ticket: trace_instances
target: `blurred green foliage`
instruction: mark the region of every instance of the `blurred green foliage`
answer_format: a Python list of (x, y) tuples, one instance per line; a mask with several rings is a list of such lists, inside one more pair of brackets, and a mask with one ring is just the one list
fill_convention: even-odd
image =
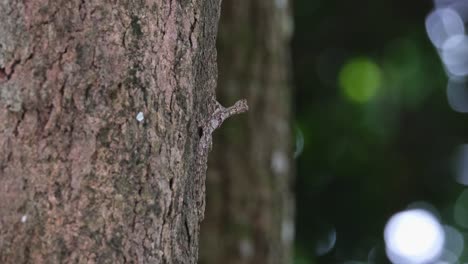
[(364, 57), (353, 58), (344, 64), (339, 73), (339, 83), (346, 97), (351, 101), (359, 103), (363, 103), (367, 102), (374, 97), (377, 92), (377, 90), (381, 85), (381, 69), (371, 60)]
[[(456, 147), (468, 140), (468, 116), (453, 112), (448, 105), (446, 95), (447, 77), (435, 51), (426, 36), (424, 25), (425, 17), (433, 7), (431, 1), (374, 0), (340, 1), (336, 0), (295, 0), (295, 34), (293, 42), (293, 68), (296, 91), (296, 122), (304, 138), (304, 149), (298, 160), (298, 174), (296, 182), (297, 201), (296, 264), (315, 263), (342, 263), (353, 260), (362, 263), (389, 263), (384, 253), (383, 229), (390, 216), (415, 201), (426, 201), (438, 209), (444, 223), (455, 225), (452, 212), (455, 201), (464, 188), (453, 180), (453, 155)], [(331, 230), (336, 232), (336, 242), (328, 253), (318, 256), (317, 247), (326, 242)], [(461, 260), (468, 261), (465, 255)]]

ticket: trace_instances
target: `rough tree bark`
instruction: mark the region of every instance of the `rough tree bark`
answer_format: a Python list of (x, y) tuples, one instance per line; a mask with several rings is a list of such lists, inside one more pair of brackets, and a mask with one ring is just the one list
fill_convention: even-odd
[(215, 135), (215, 147), (210, 159), (207, 182), (207, 207), (205, 219), (202, 224), (201, 235), (200, 264), (231, 263), (292, 263), (291, 252), (294, 229), (293, 219), (292, 174), (291, 117), (290, 105), (291, 89), (288, 72), (289, 68), (289, 44), (292, 28), (289, 6), (287, 0), (224, 0), (222, 6), (218, 43), (219, 80), (217, 92), (222, 102), (232, 103), (237, 97), (246, 97), (249, 102), (249, 115), (231, 121)]
[(195, 263), (197, 258), (199, 223), (203, 217), (204, 175), (197, 175), (203, 160), (197, 157), (204, 126), (216, 106), (213, 100), (217, 74), (215, 43), (219, 13), (220, 0), (169, 1), (161, 0), (116, 1), (62, 0), (6, 0), (0, 2), (0, 154), (0, 263)]

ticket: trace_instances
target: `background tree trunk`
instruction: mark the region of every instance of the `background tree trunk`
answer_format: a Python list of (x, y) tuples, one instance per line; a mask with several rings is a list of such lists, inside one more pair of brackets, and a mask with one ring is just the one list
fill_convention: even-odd
[[(189, 1), (140, 0), (136, 1), (40, 0), (8, 0), (0, 2), (0, 153), (0, 263), (195, 263), (197, 258), (199, 222), (203, 212), (204, 179), (197, 177), (197, 145), (199, 141), (198, 129), (208, 118), (214, 107), (212, 103), (217, 73), (215, 43), (219, 13), (219, 0)], [(144, 120), (135, 119), (140, 111)]]
[(223, 0), (218, 42), (219, 76), (218, 95), (222, 102), (231, 103), (239, 97), (246, 97), (249, 103), (249, 115), (244, 116), (230, 122), (215, 136), (214, 152), (210, 156), (209, 171), (207, 181), (207, 207), (205, 219), (202, 224), (200, 262), (204, 264), (227, 263), (291, 263), (291, 251), (294, 233), (292, 183), (291, 112), (290, 110), (291, 88), (289, 80), (289, 44), (292, 28), (290, 13), (287, 0)]

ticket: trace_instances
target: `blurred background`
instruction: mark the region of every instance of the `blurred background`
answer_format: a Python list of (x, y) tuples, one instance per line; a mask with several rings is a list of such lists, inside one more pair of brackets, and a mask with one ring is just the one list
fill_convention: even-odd
[[(443, 48), (433, 46), (447, 40), (451, 34), (463, 35), (466, 21), (466, 1), (449, 1), (359, 0), (355, 1), (319, 0), (295, 0), (294, 9), (295, 27), (292, 44), (295, 93), (295, 132), (298, 151), (296, 185), (296, 220), (295, 263), (392, 263), (449, 263), (466, 263), (468, 258), (463, 246), (468, 234), (468, 194), (466, 190), (467, 156), (468, 123), (466, 114), (468, 97), (463, 74), (468, 66), (465, 40), (455, 41), (461, 51), (451, 51), (452, 60), (446, 66), (455, 65), (455, 71), (446, 71), (438, 53), (445, 55)], [(442, 11), (429, 17), (435, 6)]]
[(229, 105), (239, 97), (248, 97), (250, 114), (229, 123), (216, 136), (207, 182), (207, 215), (202, 227), (201, 263), (284, 263), (307, 264), (338, 263), (352, 264), (369, 263), (466, 263), (468, 259), (465, 242), (468, 237), (468, 137), (468, 90), (465, 80), (468, 70), (468, 41), (465, 35), (465, 25), (468, 20), (468, 1), (342, 0), (296, 0), (289, 3), (285, 0), (224, 0), (222, 9), (218, 48), (220, 79), (217, 93), (223, 103)]

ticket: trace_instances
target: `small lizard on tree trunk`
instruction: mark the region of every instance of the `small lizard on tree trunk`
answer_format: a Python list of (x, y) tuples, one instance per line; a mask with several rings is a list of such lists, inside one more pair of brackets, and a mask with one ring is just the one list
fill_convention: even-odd
[[(207, 170), (208, 154), (211, 149), (212, 145), (212, 134), (216, 129), (220, 127), (223, 122), (228, 118), (234, 115), (246, 112), (248, 109), (247, 101), (244, 99), (238, 101), (232, 106), (227, 108), (223, 107), (220, 103), (214, 100), (215, 104), (215, 109), (211, 115), (211, 116), (201, 128), (200, 132), (201, 136), (197, 151), (196, 177), (201, 181), (203, 181), (206, 175)], [(204, 197), (205, 189), (205, 183), (203, 182), (201, 191), (203, 195), (198, 195), (200, 201), (196, 204), (199, 211), (199, 216), (200, 222), (204, 218), (205, 201)]]

